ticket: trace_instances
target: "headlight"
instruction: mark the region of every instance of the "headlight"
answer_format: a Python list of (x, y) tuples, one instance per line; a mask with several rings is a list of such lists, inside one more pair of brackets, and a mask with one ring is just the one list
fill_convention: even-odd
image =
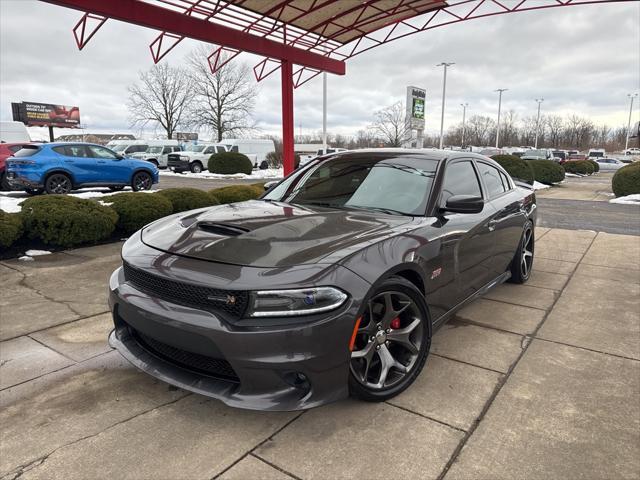
[(190, 159), (190, 157), (188, 156), (181, 155), (179, 158), (184, 161), (189, 161)]
[(277, 290), (269, 290), (252, 292), (250, 296), (249, 307), (247, 314), (252, 317), (294, 316), (315, 314), (332, 310), (337, 308), (345, 302), (347, 296), (344, 292), (332, 287), (314, 287), (305, 289)]

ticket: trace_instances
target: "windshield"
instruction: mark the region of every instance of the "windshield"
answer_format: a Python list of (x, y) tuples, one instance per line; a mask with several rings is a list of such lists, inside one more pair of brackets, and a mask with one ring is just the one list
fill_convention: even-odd
[(201, 152), (205, 149), (206, 145), (188, 145), (185, 149), (184, 151), (189, 152)]
[(438, 161), (410, 156), (377, 156), (335, 157), (320, 162), (296, 175), (289, 178), (265, 195), (264, 200), (282, 201), (303, 206), (317, 206), (341, 209), (362, 209), (394, 214), (411, 215), (424, 215), (436, 168)]
[(161, 146), (152, 146), (148, 148), (145, 153), (156, 154), (162, 153), (163, 147)]
[(589, 154), (590, 157), (604, 157), (604, 153), (602, 152), (595, 151), (591, 151)]
[(129, 145), (119, 144), (121, 145), (116, 145), (110, 148), (115, 152), (123, 152), (128, 146)]
[(525, 156), (531, 156), (547, 158), (547, 152), (544, 150), (527, 150), (524, 155)]

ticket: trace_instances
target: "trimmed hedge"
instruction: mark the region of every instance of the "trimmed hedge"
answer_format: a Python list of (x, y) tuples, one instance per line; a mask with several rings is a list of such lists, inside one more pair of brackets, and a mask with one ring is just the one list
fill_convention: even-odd
[(110, 204), (110, 206), (118, 215), (117, 228), (125, 234), (132, 234), (146, 225), (158, 219), (169, 215), (173, 212), (172, 203), (168, 198), (157, 193), (142, 193), (126, 192), (108, 196), (103, 198), (104, 202)]
[(533, 185), (534, 179), (534, 172), (532, 166), (526, 161), (514, 155), (493, 155), (491, 158), (501, 165), (509, 174), (512, 178), (520, 180)]
[(240, 153), (234, 152), (224, 152), (214, 154), (209, 158), (207, 167), (209, 172), (217, 174), (232, 174), (243, 173), (249, 175), (252, 173), (253, 165), (250, 159), (246, 156)]
[(41, 197), (33, 197), (23, 201), (21, 214), (24, 224), (24, 228), (29, 238), (41, 240), (45, 244), (63, 247), (70, 247), (86, 243), (94, 243), (107, 238), (114, 232), (118, 216), (115, 211), (96, 202), (90, 200), (60, 195), (49, 195)]
[(260, 188), (250, 185), (235, 185), (211, 190), (208, 193), (221, 204), (225, 204), (250, 200), (255, 199), (264, 193), (264, 188)]
[(565, 179), (565, 171), (562, 166), (555, 162), (550, 160), (527, 160), (533, 169), (535, 180), (541, 183), (549, 185), (560, 182)]
[(598, 162), (591, 160), (586, 160), (589, 162), (593, 165), (594, 169), (594, 172), (599, 172), (600, 169), (599, 164)]
[(569, 161), (562, 165), (564, 169), (567, 173), (581, 174), (586, 175), (594, 173), (594, 168), (591, 161)]
[(633, 194), (640, 194), (640, 162), (634, 162), (617, 170), (612, 179), (612, 188), (616, 197), (625, 196)]
[(219, 204), (217, 200), (206, 192), (204, 191), (193, 188), (169, 188), (171, 189), (160, 190), (157, 194), (166, 198), (171, 202), (173, 213), (177, 213), (190, 210), (206, 207)]
[(20, 214), (13, 214), (0, 210), (0, 249), (3, 250), (10, 247), (22, 236), (23, 230), (23, 222)]

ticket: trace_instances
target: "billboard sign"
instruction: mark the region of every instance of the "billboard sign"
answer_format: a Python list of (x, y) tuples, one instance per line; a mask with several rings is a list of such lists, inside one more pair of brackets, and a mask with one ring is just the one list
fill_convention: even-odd
[(411, 86), (407, 87), (406, 108), (406, 120), (411, 130), (424, 130), (425, 122), (425, 112), (426, 90), (416, 87)]
[(199, 136), (197, 132), (176, 132), (175, 134), (175, 138), (180, 142), (197, 141)]
[(78, 128), (80, 125), (80, 119), (79, 108), (76, 106), (70, 106), (49, 104), (33, 102), (12, 103), (13, 120), (21, 122), (29, 126), (44, 126), (70, 128)]

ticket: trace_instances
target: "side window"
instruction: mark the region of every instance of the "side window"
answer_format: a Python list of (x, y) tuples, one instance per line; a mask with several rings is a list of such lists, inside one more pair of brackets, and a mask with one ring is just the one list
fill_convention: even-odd
[(13, 153), (17, 153), (15, 152), (19, 151), (22, 147), (23, 149), (22, 145), (15, 145), (7, 148)]
[(89, 153), (83, 145), (67, 145), (57, 148), (64, 148), (64, 154), (56, 150), (58, 154), (59, 153), (71, 157), (90, 157)]
[(448, 165), (446, 169), (444, 181), (442, 189), (441, 200), (443, 206), (450, 197), (456, 195), (468, 195), (478, 197), (482, 197), (480, 186), (474, 167), (470, 161), (462, 161)]
[(207, 154), (211, 154), (216, 153), (215, 147), (209, 147), (205, 149), (204, 153)]
[(222, 153), (226, 152), (226, 149), (224, 147), (220, 146), (218, 146), (217, 148), (216, 146), (217, 153)]
[(113, 160), (117, 159), (116, 155), (108, 149), (102, 147), (96, 146), (88, 146), (89, 151), (92, 157), (97, 158), (109, 159)]
[(482, 179), (487, 189), (489, 198), (495, 198), (506, 191), (500, 177), (500, 171), (494, 167), (484, 163), (478, 162), (478, 168)]
[(67, 147), (63, 146), (56, 146), (58, 147), (53, 147), (52, 150), (58, 154), (65, 156), (67, 155), (65, 149)]
[(168, 154), (172, 152), (172, 147), (164, 147), (162, 153), (163, 155)]
[(511, 183), (508, 178), (503, 172), (499, 171), (500, 176), (502, 180), (503, 185), (506, 191), (508, 191), (512, 189), (512, 187)]

